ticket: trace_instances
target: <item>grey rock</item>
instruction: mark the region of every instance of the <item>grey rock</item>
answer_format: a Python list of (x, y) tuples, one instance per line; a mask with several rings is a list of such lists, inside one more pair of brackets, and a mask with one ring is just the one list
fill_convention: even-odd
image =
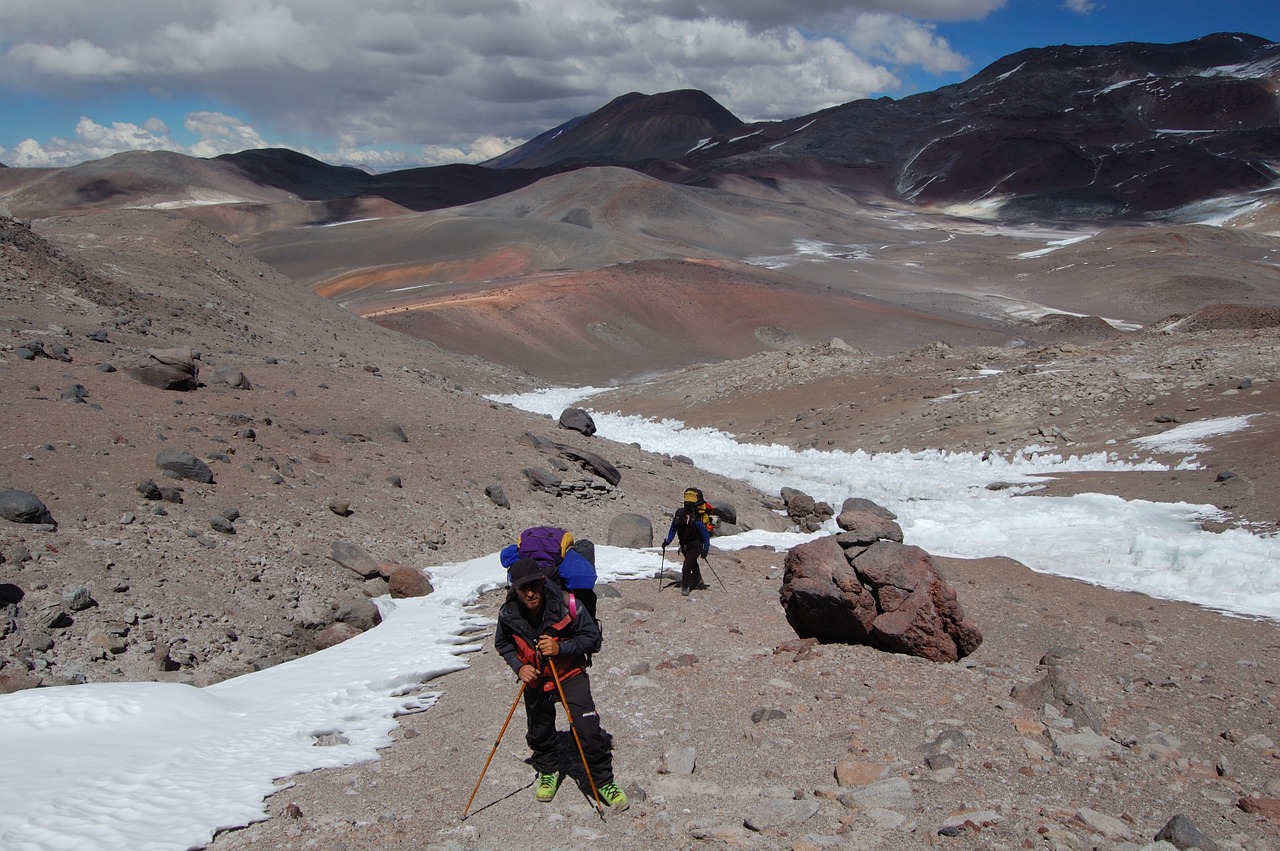
[(252, 384), (242, 371), (234, 367), (224, 366), (214, 370), (209, 380), (209, 384), (223, 384), (236, 389), (251, 390)]
[(495, 505), (502, 508), (510, 508), (510, 504), (501, 485), (495, 484), (490, 484), (485, 489), (485, 495)]
[(723, 526), (735, 526), (738, 522), (738, 514), (735, 506), (730, 503), (717, 500), (714, 504), (712, 514), (722, 522), (717, 525), (717, 534), (731, 534), (722, 530)]
[(1170, 819), (1153, 838), (1158, 842), (1163, 841), (1171, 844), (1181, 851), (1186, 849), (1197, 848), (1203, 851), (1218, 851), (1218, 844), (1203, 834), (1193, 820), (1184, 814), (1177, 814)]
[(62, 595), (62, 600), (65, 606), (73, 612), (82, 611), (96, 605), (90, 591), (86, 586), (80, 585), (65, 590)]
[(669, 750), (662, 755), (657, 770), (659, 774), (689, 775), (694, 772), (696, 765), (696, 747), (683, 747)]
[(409, 439), (401, 426), (393, 421), (387, 420), (382, 422), (377, 426), (376, 433), (395, 442), (404, 443), (408, 443)]
[(156, 457), (156, 465), (164, 471), (166, 475), (171, 475), (175, 477), (210, 484), (214, 484), (214, 475), (206, 463), (187, 451), (174, 447), (166, 447), (159, 452)]
[(628, 512), (616, 515), (610, 523), (607, 536), (607, 545), (624, 548), (639, 549), (653, 546), (654, 536), (652, 523), (648, 518), (640, 514)]
[(908, 780), (900, 777), (891, 777), (860, 787), (853, 788), (839, 795), (838, 800), (850, 809), (865, 810), (880, 809), (906, 813), (914, 808), (913, 790)]
[(215, 531), (223, 534), (234, 535), (237, 531), (233, 523), (225, 517), (220, 515), (214, 515), (210, 520), (210, 526)]
[(526, 467), (522, 471), (532, 490), (540, 490), (558, 496), (560, 491), (561, 480), (548, 471), (533, 467)]
[(15, 489), (0, 491), (0, 518), (16, 523), (24, 524), (57, 525), (45, 504), (35, 494)]
[(1129, 839), (1133, 834), (1128, 824), (1120, 819), (1083, 806), (1073, 815), (1073, 821), (1083, 825), (1093, 832), (1101, 834), (1107, 838), (1120, 840)]
[(967, 747), (969, 743), (967, 738), (961, 730), (947, 729), (920, 748), (927, 754), (941, 754), (948, 753), (961, 748)]
[[(1065, 717), (1071, 719), (1077, 728), (1088, 728), (1098, 732), (1103, 731), (1102, 722), (1092, 703), (1079, 687), (1065, 672), (1059, 664), (1049, 664), (1046, 675), (1035, 683), (1015, 685), (1011, 691), (1011, 696), (1026, 706), (1036, 708), (1049, 704), (1053, 706)], [(1063, 659), (1062, 654), (1049, 654), (1044, 658)]]
[(797, 800), (780, 799), (765, 801), (752, 805), (743, 822), (744, 826), (750, 830), (760, 832), (802, 823), (817, 814), (819, 807), (818, 801), (811, 799)]
[(168, 349), (148, 349), (145, 355), (128, 368), (129, 375), (143, 384), (167, 390), (180, 391), (192, 391), (198, 388), (198, 368), (195, 355), (189, 348), (176, 347)]
[(69, 401), (75, 403), (84, 403), (89, 395), (89, 391), (81, 384), (76, 383), (63, 388), (60, 392), (60, 399), (63, 401)]
[(784, 711), (772, 708), (761, 707), (754, 710), (751, 716), (751, 720), (755, 723), (759, 723), (767, 721), (785, 719), (787, 716)]
[(56, 604), (47, 605), (36, 612), (36, 623), (43, 630), (56, 629), (62, 629), (72, 625), (73, 620), (62, 604)]
[(368, 630), (380, 623), (381, 617), (376, 605), (369, 598), (360, 597), (345, 601), (338, 606), (334, 616), (336, 621), (352, 626), (362, 631)]
[(621, 480), (621, 474), (615, 466), (598, 454), (566, 445), (557, 443), (556, 448), (561, 456), (577, 462), (585, 469), (609, 483), (610, 485), (617, 486)]
[(1058, 731), (1051, 728), (1049, 731), (1055, 755), (1094, 760), (1120, 755), (1123, 750), (1122, 746), (1107, 737), (1099, 735), (1091, 729), (1087, 728), (1077, 733)]
[(596, 432), (596, 426), (592, 417), (586, 410), (576, 407), (571, 407), (565, 409), (560, 415), (558, 423), (560, 428), (576, 431), (587, 436), (593, 436)]
[(380, 564), (362, 548), (355, 544), (341, 540), (336, 540), (331, 543), (329, 557), (343, 567), (366, 579), (380, 575), (381, 571)]

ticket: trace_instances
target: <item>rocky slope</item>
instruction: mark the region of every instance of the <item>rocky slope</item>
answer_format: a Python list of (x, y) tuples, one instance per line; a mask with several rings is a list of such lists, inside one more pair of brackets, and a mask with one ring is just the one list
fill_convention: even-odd
[[(0, 391), (5, 423), (0, 487), (34, 494), (49, 508), (57, 527), (0, 521), (5, 616), (0, 623), (0, 678), (7, 689), (72, 682), (164, 678), (205, 684), (307, 652), (344, 603), (387, 592), (383, 578), (365, 579), (330, 558), (334, 541), (357, 545), (377, 562), (417, 567), (496, 551), (524, 526), (556, 522), (603, 541), (613, 516), (631, 510), (661, 523), (694, 471), (669, 459), (558, 429), (554, 422), (487, 401), (480, 393), (534, 386), (533, 379), (386, 332), (304, 290), (197, 225), (164, 215), (138, 213), (44, 222), (37, 233), (8, 221), (3, 231)], [(183, 393), (149, 387), (129, 375), (148, 349), (194, 349), (205, 386)], [(622, 472), (615, 488), (564, 455), (537, 450), (530, 433), (603, 456)], [(166, 478), (156, 459), (166, 449), (188, 452), (210, 466), (213, 482)], [(745, 523), (776, 523), (749, 488), (708, 477), (705, 487), (742, 506)], [(557, 478), (578, 496), (566, 498), (530, 487), (526, 467)], [(248, 378), (248, 387), (215, 381), (220, 368)]]

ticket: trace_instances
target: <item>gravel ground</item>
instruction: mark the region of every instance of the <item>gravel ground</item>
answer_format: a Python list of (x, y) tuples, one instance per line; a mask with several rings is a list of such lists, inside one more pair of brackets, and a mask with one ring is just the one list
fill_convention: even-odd
[[(218, 836), (213, 849), (578, 847), (952, 849), (1143, 847), (1175, 814), (1186, 814), (1222, 848), (1265, 849), (1280, 843), (1280, 824), (1237, 808), (1240, 796), (1276, 796), (1280, 642), (1276, 624), (1222, 616), (1194, 606), (1120, 593), (1034, 573), (1009, 560), (937, 560), (986, 638), (976, 653), (956, 664), (938, 664), (853, 646), (809, 646), (796, 641), (777, 602), (782, 556), (762, 550), (710, 556), (720, 581), (686, 599), (654, 580), (618, 583), (599, 603), (607, 641), (590, 674), (604, 724), (614, 737), (616, 774), (634, 802), (628, 812), (596, 815), (589, 794), (566, 782), (552, 804), (536, 804), (518, 708), (465, 820), (461, 816), (519, 685), (484, 635), (468, 669), (442, 679), (438, 705), (404, 720), (399, 740), (376, 763), (301, 777), (271, 800), (267, 821)], [(1047, 653), (1102, 720), (1103, 749), (1074, 752), (1061, 719), (1010, 694), (1045, 677)], [(562, 765), (572, 772), (577, 755), (564, 743)], [(497, 593), (480, 602), (480, 610), (497, 613)]]

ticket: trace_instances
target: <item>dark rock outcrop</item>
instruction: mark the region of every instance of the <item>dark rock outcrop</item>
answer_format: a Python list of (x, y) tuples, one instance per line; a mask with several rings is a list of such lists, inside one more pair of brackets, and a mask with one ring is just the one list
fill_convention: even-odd
[(589, 412), (581, 408), (571, 407), (565, 409), (560, 415), (558, 423), (561, 428), (576, 431), (587, 436), (593, 436), (596, 432), (596, 426)]
[(604, 480), (610, 485), (615, 486), (621, 482), (621, 473), (613, 464), (596, 453), (557, 443), (556, 448), (561, 456), (576, 462), (584, 469)]
[(182, 347), (163, 349), (148, 349), (143, 357), (127, 368), (128, 374), (144, 384), (166, 390), (181, 391), (192, 391), (198, 388), (198, 368), (194, 354), (190, 349)]

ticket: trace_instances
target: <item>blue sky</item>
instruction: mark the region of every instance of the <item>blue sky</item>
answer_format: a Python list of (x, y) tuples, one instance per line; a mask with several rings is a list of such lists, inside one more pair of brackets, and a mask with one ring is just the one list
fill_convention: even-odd
[(964, 79), (998, 58), (1026, 47), (1135, 41), (1173, 42), (1221, 31), (1240, 31), (1280, 40), (1280, 13), (1274, 0), (690, 0), (139, 0), (116, 0), (105, 15), (99, 0), (4, 0), (0, 12), (0, 160), (10, 166), (63, 166), (129, 149), (172, 149), (200, 157), (255, 147), (286, 146), (334, 163), (364, 163), (378, 169), (485, 160), (572, 117), (592, 111), (619, 94), (699, 87), (745, 120), (793, 117), (862, 97), (902, 96)]

